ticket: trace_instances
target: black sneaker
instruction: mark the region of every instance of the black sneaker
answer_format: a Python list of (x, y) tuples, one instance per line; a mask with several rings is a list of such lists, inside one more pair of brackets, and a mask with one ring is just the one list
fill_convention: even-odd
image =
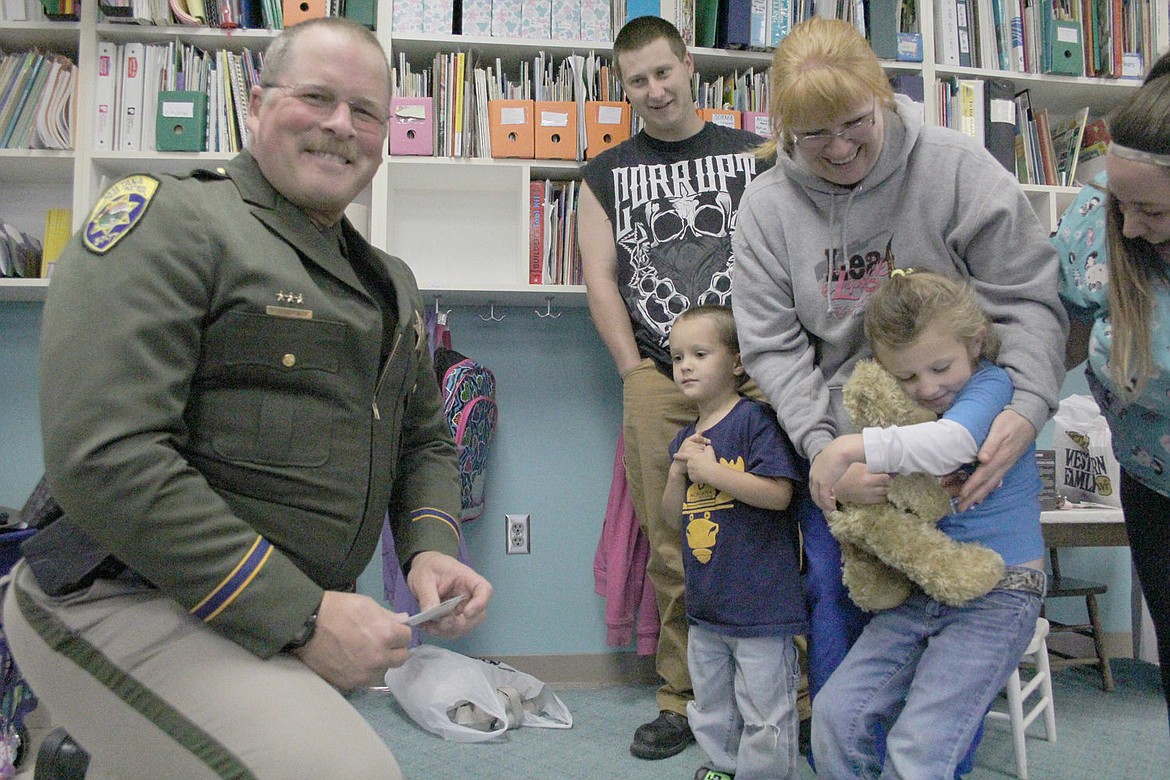
[(642, 725), (636, 730), (630, 750), (635, 757), (651, 760), (663, 759), (678, 754), (695, 740), (685, 716), (669, 711), (661, 711), (654, 721)]
[(39, 780), (84, 780), (89, 762), (89, 756), (68, 734), (63, 728), (56, 728), (45, 737), (40, 747), (35, 763), (34, 776)]

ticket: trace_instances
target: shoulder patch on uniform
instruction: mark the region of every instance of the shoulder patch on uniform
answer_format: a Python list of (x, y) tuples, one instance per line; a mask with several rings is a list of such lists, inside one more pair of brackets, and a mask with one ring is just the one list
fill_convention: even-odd
[(121, 179), (105, 191), (91, 212), (83, 231), (83, 243), (92, 252), (102, 254), (107, 252), (141, 220), (159, 185), (159, 180), (151, 176), (139, 174)]

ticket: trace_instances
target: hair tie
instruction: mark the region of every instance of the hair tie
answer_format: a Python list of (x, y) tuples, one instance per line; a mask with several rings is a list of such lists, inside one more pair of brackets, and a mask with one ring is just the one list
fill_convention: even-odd
[(891, 271), (890, 278), (910, 275), (914, 270), (913, 268), (909, 268), (903, 269), (899, 268)]
[(1116, 157), (1132, 161), (1151, 164), (1163, 167), (1170, 167), (1170, 154), (1153, 153), (1124, 146), (1116, 142), (1112, 142), (1109, 146), (1109, 152)]

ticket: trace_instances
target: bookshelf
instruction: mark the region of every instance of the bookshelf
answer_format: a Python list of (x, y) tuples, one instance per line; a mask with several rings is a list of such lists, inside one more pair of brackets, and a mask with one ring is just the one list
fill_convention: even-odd
[[(372, 242), (410, 263), (423, 290), (452, 303), (534, 304), (542, 307), (552, 295), (556, 305), (584, 305), (584, 286), (528, 284), (528, 184), (533, 179), (578, 179), (580, 163), (536, 160), (496, 160), (388, 156), (371, 185), (359, 198), (352, 217), (367, 229)], [(107, 182), (134, 171), (177, 172), (201, 165), (213, 166), (231, 157), (230, 153), (100, 152), (94, 148), (94, 64), (98, 41), (159, 43), (177, 40), (207, 49), (262, 49), (274, 35), (271, 31), (121, 24), (104, 21), (95, 3), (83, 3), (79, 22), (0, 22), (0, 49), (10, 52), (35, 47), (66, 53), (78, 63), (80, 79), (77, 101), (76, 151), (0, 150), (0, 216), (33, 235), (42, 236), (46, 208), (71, 204), (77, 228)], [(1029, 88), (1034, 105), (1067, 114), (1087, 104), (1096, 115), (1105, 113), (1138, 86), (1139, 81), (1027, 74), (937, 64), (934, 35), (923, 35), (923, 63), (888, 62), (887, 71), (922, 75), (927, 117), (936, 115), (934, 80), (945, 77), (1011, 78), (1017, 90)], [(569, 54), (608, 53), (610, 42), (527, 40), (491, 37), (392, 33), (392, 3), (384, 0), (377, 10), (378, 33), (392, 60), (403, 52), (412, 63), (425, 62), (437, 52), (473, 51), (511, 64), (543, 52), (555, 59)], [(692, 48), (697, 68), (706, 77), (769, 66), (769, 53)], [(1051, 226), (1076, 193), (1076, 187), (1022, 186), (1044, 224)], [(40, 301), (47, 290), (47, 281), (0, 279), (0, 301)], [(1164, 2), (1152, 1), (1158, 13), (1158, 52), (1167, 50), (1170, 13)], [(918, 2), (920, 29), (934, 30), (934, 1)]]

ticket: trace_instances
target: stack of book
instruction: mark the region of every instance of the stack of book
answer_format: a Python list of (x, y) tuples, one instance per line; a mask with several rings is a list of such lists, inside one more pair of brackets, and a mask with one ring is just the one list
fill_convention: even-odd
[[(583, 160), (587, 154), (590, 104), (602, 101), (620, 103), (624, 96), (608, 60), (593, 53), (554, 58), (542, 52), (507, 68), (500, 58), (478, 61), (472, 52), (438, 52), (428, 67), (416, 67), (400, 54), (392, 70), (394, 93), (391, 103), (390, 154), (453, 157), (549, 159)], [(620, 135), (627, 138), (631, 130), (627, 104)]]
[(37, 239), (7, 223), (0, 223), (0, 277), (23, 278), (35, 278), (40, 276), (42, 249), (41, 243)]
[(938, 114), (935, 119), (936, 124), (956, 129), (973, 137), (983, 145), (1010, 171), (1015, 171), (1015, 124), (1014, 85), (1010, 80), (996, 78), (954, 77), (936, 80)]
[(31, 50), (4, 56), (0, 64), (0, 147), (19, 149), (73, 149), (73, 110), (76, 86), (76, 73), (73, 62), (61, 55)]
[(1156, 0), (973, 0), (934, 0), (937, 62), (941, 65), (1060, 75), (1140, 78), (1154, 56), (1156, 40)]
[(46, 222), (41, 266), (39, 275), (44, 278), (51, 277), (56, 262), (72, 234), (72, 210), (68, 208), (49, 208), (46, 213)]
[(584, 284), (576, 236), (576, 208), (580, 187), (578, 181), (530, 181), (529, 284)]
[[(1085, 131), (1089, 123), (1089, 108), (1083, 108), (1069, 116), (1052, 115), (1046, 108), (1033, 107), (1028, 89), (1016, 94), (1016, 116), (1018, 132), (1015, 139), (1015, 167), (1018, 180), (1024, 184), (1031, 184), (1072, 187), (1085, 181), (1085, 171), (1079, 170), (1082, 159), (1090, 159), (1096, 152), (1084, 152)], [(1094, 124), (1103, 127), (1101, 120), (1095, 120)]]
[[(235, 153), (247, 144), (246, 122), (250, 88), (259, 82), (262, 53), (246, 49), (238, 53), (224, 50), (210, 51), (176, 41), (159, 44), (136, 42), (119, 44), (99, 40), (97, 47), (94, 142), (98, 151), (184, 150)], [(196, 145), (174, 145), (168, 135), (170, 124), (160, 121), (160, 96), (177, 92), (194, 92), (204, 96), (199, 105), (206, 104), (206, 111), (198, 112), (200, 127), (183, 126), (184, 133), (194, 132), (200, 140)]]
[(460, 0), (394, 0), (393, 32), (399, 35), (413, 33), (436, 34), (457, 34), (482, 37), (500, 37), (535, 40), (573, 40), (603, 42), (612, 40), (610, 0)]

